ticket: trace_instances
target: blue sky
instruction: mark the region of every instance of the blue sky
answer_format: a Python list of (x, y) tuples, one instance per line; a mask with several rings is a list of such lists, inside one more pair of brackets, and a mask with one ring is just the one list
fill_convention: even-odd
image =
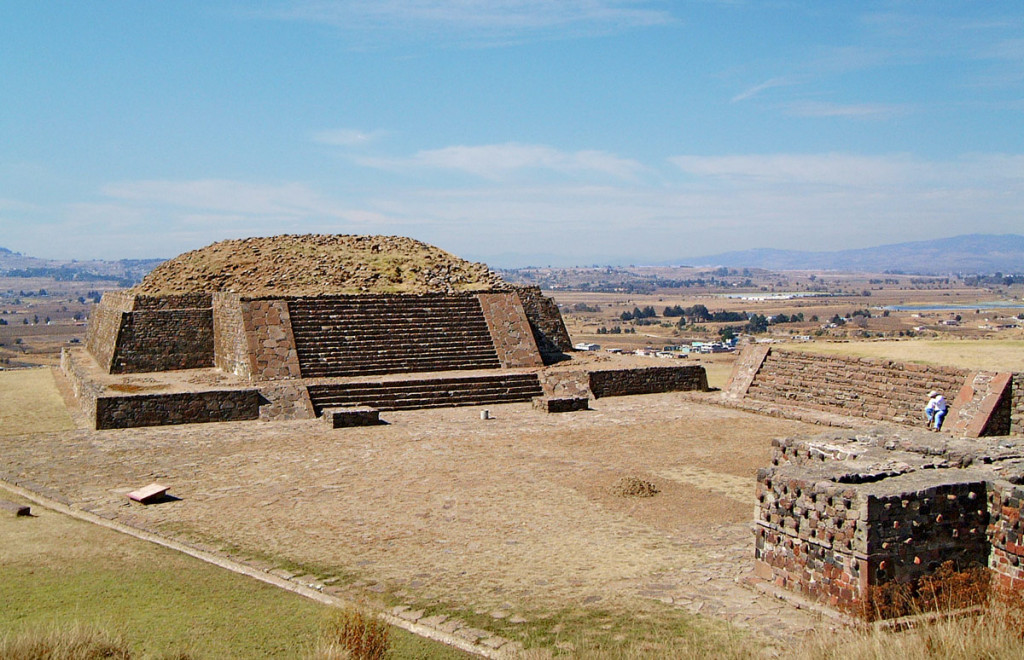
[(750, 248), (833, 250), (974, 233), (1024, 233), (1024, 5), (1018, 2), (857, 2), (590, 0), (292, 0), (176, 2), (99, 0), (54, 1), (8, 0), (0, 4), (0, 246), (35, 256), (58, 258), (168, 257), (226, 238), (287, 233), (404, 234), (493, 265), (651, 263)]

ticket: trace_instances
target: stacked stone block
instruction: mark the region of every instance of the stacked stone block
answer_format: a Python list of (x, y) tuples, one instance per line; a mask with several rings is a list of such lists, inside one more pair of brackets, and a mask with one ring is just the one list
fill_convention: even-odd
[(595, 398), (680, 391), (708, 391), (706, 370), (701, 365), (686, 365), (675, 367), (652, 367), (637, 369), (603, 370), (592, 371), (589, 375), (589, 388)]
[(108, 373), (139, 373), (210, 367), (214, 366), (214, 338), (211, 296), (202, 294), (156, 297), (135, 296), (125, 292), (107, 293), (94, 312), (87, 337), (86, 347)]
[(545, 364), (552, 364), (567, 358), (565, 354), (573, 350), (572, 343), (557, 305), (552, 299), (543, 295), (539, 287), (519, 286), (515, 290), (523, 306), (531, 327), (535, 341)]
[(507, 368), (543, 366), (543, 361), (531, 330), (529, 321), (518, 297), (512, 293), (484, 293), (476, 295), (479, 303), (501, 366)]
[(1024, 487), (1000, 479), (991, 484), (989, 496), (989, 505), (991, 513), (989, 532), (992, 547), (989, 564), (996, 577), (999, 586), (1017, 591), (1024, 590), (1024, 512)]
[(217, 390), (146, 395), (116, 396), (99, 396), (95, 402), (95, 428), (100, 429), (111, 429), (212, 422), (254, 420), (259, 418), (260, 394), (254, 389)]
[(826, 436), (809, 441), (775, 440), (772, 466), (759, 470), (756, 490), (755, 529), (756, 574), (763, 579), (834, 607), (857, 612), (866, 601), (870, 588), (891, 582), (910, 583), (935, 572), (944, 562), (951, 561), (959, 570), (988, 565), (1007, 586), (1022, 586), (1022, 553), (1020, 515), (1024, 492), (1004, 480), (1007, 475), (1024, 476), (1024, 444), (942, 439), (930, 434), (908, 431), (906, 435), (877, 432), (854, 437)]
[(296, 379), (302, 376), (299, 354), (292, 328), (289, 304), (284, 299), (242, 301), (242, 313), (253, 377), (257, 381), (273, 381), (287, 379)]
[(214, 323), (214, 346), (215, 366), (225, 372), (234, 374), (246, 379), (251, 379), (253, 374), (248, 338), (245, 330), (246, 323), (240, 298), (237, 294), (222, 293), (214, 296), (212, 304)]
[(1009, 399), (1011, 427), (1010, 433), (1016, 435), (1024, 435), (1024, 373), (1015, 373), (1012, 378), (1010, 387), (1011, 391)]

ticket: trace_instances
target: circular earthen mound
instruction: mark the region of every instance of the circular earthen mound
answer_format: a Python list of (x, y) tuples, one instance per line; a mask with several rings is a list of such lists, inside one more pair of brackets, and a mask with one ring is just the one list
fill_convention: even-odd
[(305, 296), (371, 293), (450, 293), (510, 288), (483, 264), (466, 261), (428, 244), (405, 237), (352, 235), (282, 235), (282, 236), (226, 240), (181, 255), (158, 266), (132, 291), (138, 294), (156, 296), (191, 293), (234, 292), (247, 296)]
[(652, 497), (661, 491), (652, 483), (634, 476), (621, 477), (613, 483), (610, 489), (613, 494), (623, 497)]

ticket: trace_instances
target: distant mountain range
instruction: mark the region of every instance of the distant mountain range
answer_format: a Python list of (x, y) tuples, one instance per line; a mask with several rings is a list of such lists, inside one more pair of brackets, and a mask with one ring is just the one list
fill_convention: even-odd
[(1024, 236), (1012, 234), (999, 235), (971, 234), (949, 238), (893, 244), (869, 248), (822, 252), (771, 249), (756, 249), (664, 262), (659, 265), (717, 266), (759, 268), (770, 270), (831, 270), (861, 272), (901, 272), (911, 274), (986, 273), (1024, 273)]
[[(878, 247), (833, 251), (810, 251), (767, 249), (755, 249), (666, 261), (651, 265), (723, 266), (733, 268), (760, 268), (770, 270), (828, 270), (881, 273), (886, 271), (914, 274), (984, 273), (1024, 273), (1024, 235), (970, 234), (949, 238), (884, 245)], [(0, 246), (0, 276), (41, 276), (80, 280), (116, 280), (121, 286), (129, 286), (139, 281), (151, 270), (165, 260), (159, 259), (103, 261), (51, 260), (25, 256)], [(520, 261), (507, 254), (505, 259), (485, 260), (493, 267), (516, 267), (505, 262)], [(559, 260), (556, 255), (551, 255), (545, 262), (553, 263)]]
[(61, 280), (74, 280), (78, 281), (99, 280), (115, 281), (119, 286), (130, 286), (138, 282), (153, 268), (164, 261), (163, 259), (124, 259), (115, 261), (93, 260), (88, 261), (44, 259), (28, 256), (0, 247), (0, 275), (11, 277), (51, 277)]

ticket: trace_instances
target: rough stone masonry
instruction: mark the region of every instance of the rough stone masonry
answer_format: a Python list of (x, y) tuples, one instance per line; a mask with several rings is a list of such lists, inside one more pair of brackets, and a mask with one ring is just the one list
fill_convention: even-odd
[(811, 439), (775, 440), (772, 465), (758, 471), (755, 508), (756, 576), (835, 608), (856, 611), (868, 596), (869, 587), (892, 582), (911, 582), (934, 572), (943, 562), (953, 561), (959, 571), (980, 565), (989, 567), (1000, 585), (1017, 588), (1024, 587), (1021, 511), (1024, 495), (1024, 438), (957, 439), (909, 429), (905, 431), (880, 430), (861, 434), (830, 434)]

